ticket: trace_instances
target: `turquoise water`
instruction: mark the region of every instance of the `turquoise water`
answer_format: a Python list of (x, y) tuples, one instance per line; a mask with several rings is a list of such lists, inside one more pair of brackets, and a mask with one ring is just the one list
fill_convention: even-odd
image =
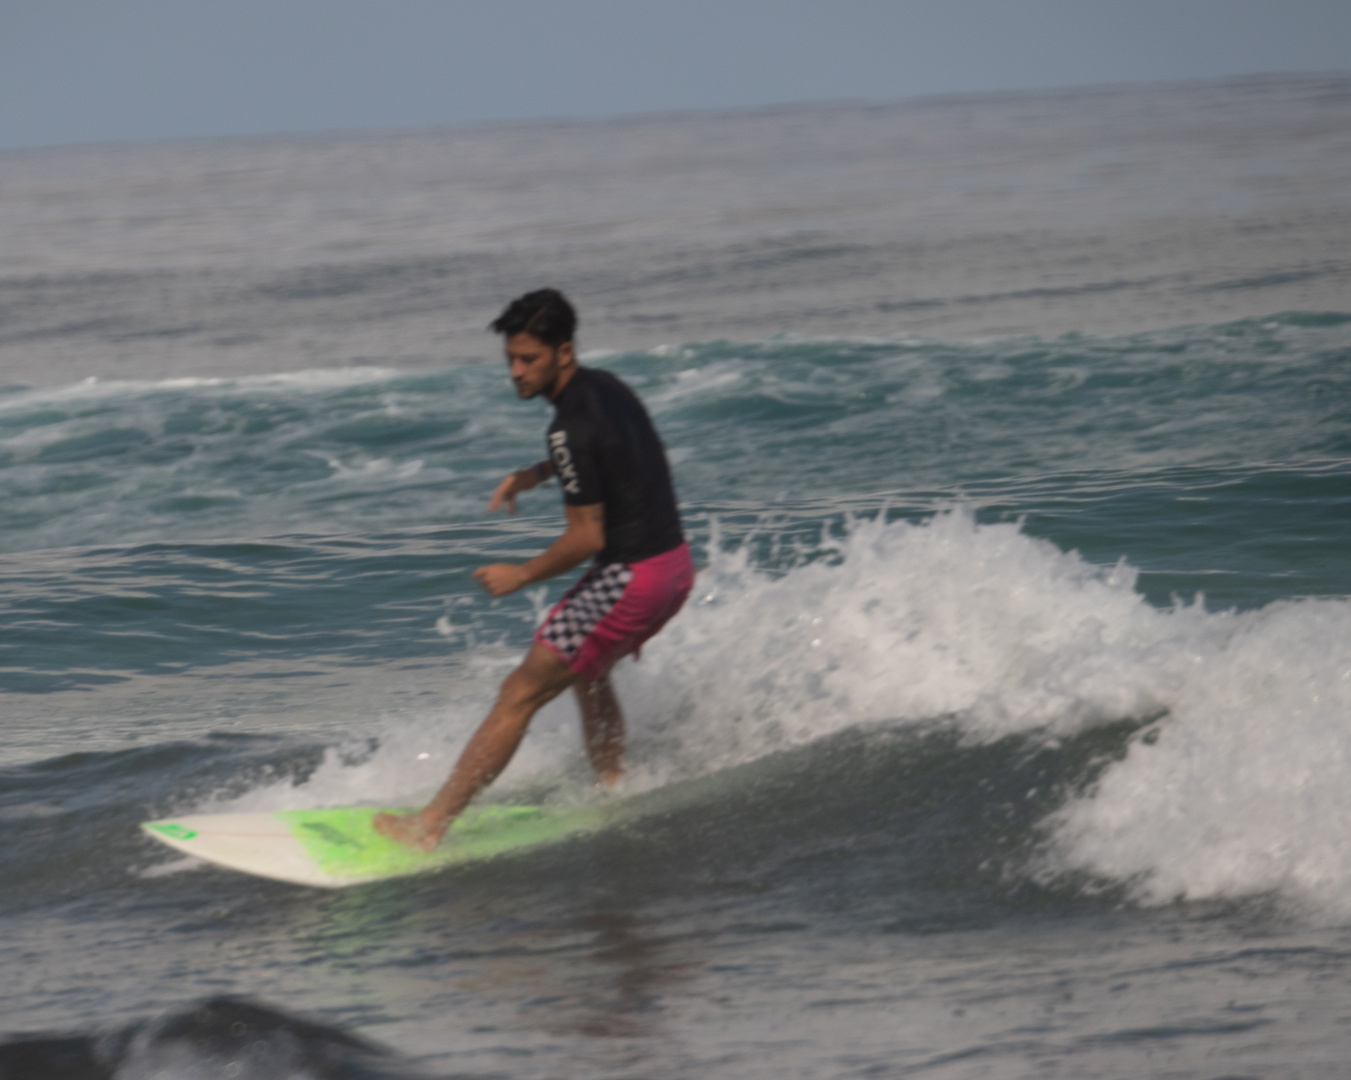
[[(687, 528), (706, 562), (715, 525), (723, 548), (748, 543), (753, 564), (774, 573), (820, 556), (853, 516), (919, 521), (939, 510), (965, 506), (980, 523), (1012, 522), (1097, 566), (1123, 561), (1138, 572), (1137, 587), (1156, 607), (1203, 596), (1209, 610), (1257, 608), (1282, 598), (1351, 594), (1344, 539), (1351, 508), (1351, 316), (1285, 314), (1261, 320), (1103, 340), (1083, 337), (974, 343), (781, 341), (696, 345), (594, 360), (629, 380), (648, 402), (675, 462)], [(5, 688), (37, 692), (261, 659), (360, 665), (446, 655), (447, 640), (434, 629), (440, 616), (516, 646), (526, 641), (532, 608), (520, 599), (495, 604), (477, 593), (466, 575), (485, 560), (527, 556), (552, 536), (559, 520), (554, 498), (532, 496), (519, 519), (488, 518), (484, 498), (503, 472), (536, 458), (547, 406), (520, 403), (495, 365), (406, 375), (381, 370), (162, 383), (90, 383), (48, 391), (13, 389), (0, 400), (3, 591), (10, 613), (3, 646)]]

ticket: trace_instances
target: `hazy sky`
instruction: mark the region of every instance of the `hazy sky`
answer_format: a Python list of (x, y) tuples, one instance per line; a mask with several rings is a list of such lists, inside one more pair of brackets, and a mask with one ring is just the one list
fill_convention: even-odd
[(79, 142), (393, 127), (546, 116), (585, 117), (847, 98), (894, 99), (929, 94), (1351, 68), (1351, 0), (634, 0), (0, 0), (0, 148)]

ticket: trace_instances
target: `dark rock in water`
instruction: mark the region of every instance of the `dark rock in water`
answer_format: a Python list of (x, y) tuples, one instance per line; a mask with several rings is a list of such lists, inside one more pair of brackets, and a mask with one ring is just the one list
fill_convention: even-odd
[(187, 1011), (138, 1022), (116, 1032), (94, 1035), (23, 1036), (0, 1044), (0, 1080), (108, 1080), (146, 1076), (220, 1076), (243, 1080), (394, 1080), (414, 1075), (409, 1066), (381, 1047), (336, 1029), (238, 998), (213, 998)]

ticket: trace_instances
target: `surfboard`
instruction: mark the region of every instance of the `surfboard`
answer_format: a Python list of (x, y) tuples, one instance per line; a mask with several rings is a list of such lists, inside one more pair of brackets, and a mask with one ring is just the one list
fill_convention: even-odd
[(253, 875), (305, 886), (339, 888), (485, 860), (559, 841), (598, 829), (608, 819), (614, 804), (572, 808), (500, 805), (473, 806), (454, 821), (437, 849), (423, 854), (378, 834), (371, 825), (372, 816), (383, 809), (406, 814), (406, 808), (357, 807), (226, 814), (199, 814), (141, 823), (142, 830), (157, 841), (212, 864)]

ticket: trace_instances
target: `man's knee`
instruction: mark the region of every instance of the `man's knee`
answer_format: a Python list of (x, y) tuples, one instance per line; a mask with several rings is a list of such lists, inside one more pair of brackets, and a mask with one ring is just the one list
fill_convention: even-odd
[(535, 644), (522, 662), (503, 682), (500, 696), (504, 703), (517, 707), (529, 708), (533, 712), (551, 700), (575, 681), (577, 677), (550, 651)]

